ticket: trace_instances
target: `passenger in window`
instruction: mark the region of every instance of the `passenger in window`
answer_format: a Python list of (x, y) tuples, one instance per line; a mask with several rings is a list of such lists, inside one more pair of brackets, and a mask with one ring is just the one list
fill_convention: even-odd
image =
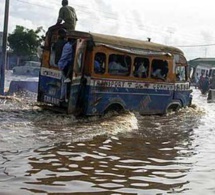
[(117, 57), (118, 56), (114, 55), (112, 61), (110, 62), (108, 68), (109, 66), (109, 73), (118, 73), (123, 72), (121, 73), (125, 72), (128, 72), (128, 68), (127, 68), (123, 66), (118, 62), (117, 61)]
[(164, 79), (165, 79), (167, 78), (168, 70), (169, 72), (168, 65), (167, 61), (164, 61), (164, 65), (161, 70), (161, 73)]
[(162, 68), (161, 66), (155, 67), (154, 66), (154, 71), (152, 73), (152, 77), (155, 78), (156, 78), (164, 80), (167, 78), (168, 70), (168, 65), (166, 61), (164, 61), (164, 65), (163, 63)]
[(162, 69), (159, 68), (155, 69), (152, 73), (152, 77), (157, 78), (164, 79), (164, 77), (161, 73), (161, 70)]
[(138, 68), (137, 72), (137, 76), (141, 78), (146, 78), (147, 76), (147, 69), (144, 65), (144, 62), (141, 62)]
[(176, 74), (176, 79), (177, 81), (181, 81), (181, 79), (182, 81), (181, 76), (179, 72)]
[(94, 72), (97, 73), (102, 73), (101, 61), (100, 60), (98, 56), (95, 57), (94, 66)]

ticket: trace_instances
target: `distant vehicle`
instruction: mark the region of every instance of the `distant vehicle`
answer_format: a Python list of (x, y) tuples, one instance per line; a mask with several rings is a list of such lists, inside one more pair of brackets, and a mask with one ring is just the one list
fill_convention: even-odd
[(16, 66), (13, 68), (13, 72), (14, 74), (27, 75), (38, 76), (40, 71), (40, 62), (34, 61), (27, 61), (23, 64), (25, 65), (20, 66)]

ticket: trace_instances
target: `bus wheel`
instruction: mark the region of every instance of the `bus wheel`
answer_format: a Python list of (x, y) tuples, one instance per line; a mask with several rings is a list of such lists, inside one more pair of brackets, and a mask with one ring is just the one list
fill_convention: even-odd
[(105, 109), (104, 113), (105, 115), (110, 113), (113, 114), (119, 114), (125, 111), (122, 105), (118, 104), (113, 104), (109, 106)]
[(172, 104), (167, 107), (166, 112), (167, 113), (176, 112), (180, 110), (182, 106), (180, 106), (182, 105), (178, 103), (176, 104)]

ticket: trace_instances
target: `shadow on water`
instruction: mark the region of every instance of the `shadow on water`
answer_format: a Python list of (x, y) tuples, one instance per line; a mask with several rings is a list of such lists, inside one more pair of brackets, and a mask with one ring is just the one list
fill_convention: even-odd
[(78, 119), (73, 116), (63, 115), (56, 114), (52, 112), (42, 110), (30, 102), (26, 101), (24, 105), (17, 100), (12, 100), (11, 105), (8, 107), (9, 102), (1, 108), (2, 115), (1, 120), (4, 121), (10, 117), (9, 121), (1, 123), (0, 128), (1, 135), (0, 138), (0, 182), (1, 190), (3, 194), (68, 194), (106, 194), (104, 195), (127, 194), (131, 195), (136, 194), (162, 194), (171, 193), (186, 194), (189, 190), (189, 180), (187, 176), (195, 164), (192, 157), (196, 155), (195, 134), (194, 129), (198, 127), (203, 114), (202, 110), (195, 108), (184, 109), (177, 113), (173, 113), (166, 116), (141, 116), (135, 113), (127, 113), (122, 115), (112, 116), (107, 116), (103, 118), (94, 117), (88, 118)]

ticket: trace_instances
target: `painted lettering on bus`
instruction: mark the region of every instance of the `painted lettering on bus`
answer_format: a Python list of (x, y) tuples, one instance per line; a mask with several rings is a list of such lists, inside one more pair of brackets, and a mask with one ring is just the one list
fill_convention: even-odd
[(41, 73), (42, 76), (47, 76), (52, 78), (61, 79), (61, 72), (60, 71), (52, 70), (46, 68), (42, 68)]
[(49, 96), (46, 96), (45, 94), (44, 98), (44, 102), (50, 103), (58, 105), (59, 103), (59, 99)]
[(125, 87), (125, 82), (121, 81), (97, 81), (95, 85), (99, 87)]
[(155, 90), (174, 90), (174, 86), (173, 85), (159, 84), (155, 84), (154, 87)]
[(146, 88), (142, 85), (144, 84), (138, 83), (136, 83), (135, 86), (136, 89), (141, 89)]
[(177, 89), (175, 90), (188, 90), (189, 88), (189, 84), (177, 84), (175, 88)]

